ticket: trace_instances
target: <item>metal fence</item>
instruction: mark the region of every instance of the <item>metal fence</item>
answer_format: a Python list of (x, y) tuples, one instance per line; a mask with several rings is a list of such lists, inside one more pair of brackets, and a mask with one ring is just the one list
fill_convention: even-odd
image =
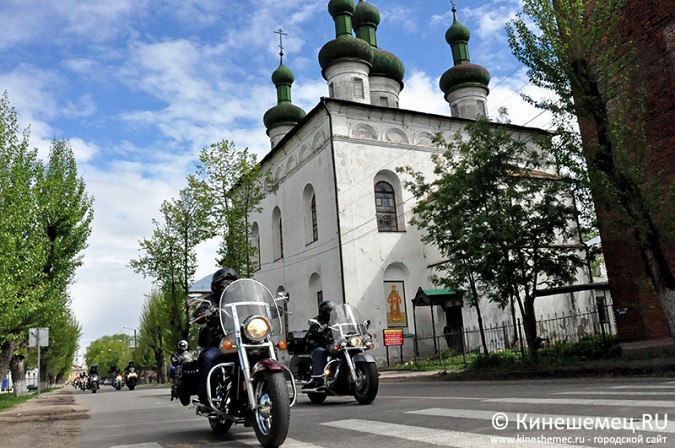
[[(604, 305), (593, 309), (578, 310), (567, 314), (540, 316), (537, 321), (537, 343), (543, 346), (563, 342), (574, 343), (585, 337), (597, 335), (607, 337), (616, 334), (611, 305)], [(415, 341), (415, 358), (420, 357), (419, 344), (433, 342), (433, 352), (435, 357), (441, 360), (452, 357), (460, 362), (466, 363), (466, 355), (472, 352), (484, 352), (479, 327), (473, 327), (428, 337), (417, 337)], [(527, 351), (527, 343), (522, 322), (518, 317), (515, 324), (507, 322), (485, 326), (483, 331), (488, 352), (492, 353), (514, 348), (520, 350), (523, 356)]]

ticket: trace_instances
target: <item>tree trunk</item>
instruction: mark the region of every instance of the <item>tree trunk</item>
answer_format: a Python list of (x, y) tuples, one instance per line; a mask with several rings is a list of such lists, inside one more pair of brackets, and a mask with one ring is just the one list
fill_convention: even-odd
[(523, 324), (528, 348), (528, 352), (532, 360), (536, 363), (539, 361), (538, 354), (539, 345), (537, 342), (537, 332), (536, 317), (534, 307), (534, 297), (525, 297), (524, 304), (525, 311), (523, 315)]
[(165, 359), (162, 351), (154, 351), (154, 355), (156, 363), (157, 382), (162, 384), (167, 382), (167, 375), (165, 363)]
[(24, 396), (28, 394), (26, 379), (25, 361), (25, 357), (21, 355), (17, 355), (12, 357), (10, 363), (10, 370), (12, 375), (12, 379), (14, 392), (14, 396)]
[(7, 376), (7, 373), (9, 370), (10, 363), (14, 349), (14, 341), (5, 341), (0, 347), (0, 385)]

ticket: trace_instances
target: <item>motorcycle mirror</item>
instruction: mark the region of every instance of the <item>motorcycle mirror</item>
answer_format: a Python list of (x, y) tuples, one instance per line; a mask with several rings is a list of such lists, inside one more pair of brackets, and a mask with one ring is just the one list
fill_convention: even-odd
[(322, 325), (318, 320), (314, 319), (309, 319), (308, 322), (308, 324), (313, 325), (311, 324), (318, 325)]
[(279, 293), (278, 291), (275, 301), (278, 301), (284, 303), (288, 303), (290, 299), (290, 296), (288, 292), (286, 292), (280, 291)]

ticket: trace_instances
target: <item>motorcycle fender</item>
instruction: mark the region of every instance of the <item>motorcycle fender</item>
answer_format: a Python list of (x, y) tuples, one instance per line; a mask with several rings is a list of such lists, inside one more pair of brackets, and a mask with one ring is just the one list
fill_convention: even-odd
[(271, 359), (263, 359), (254, 365), (252, 369), (251, 376), (255, 376), (258, 373), (262, 371), (285, 371), (285, 366), (277, 360)]
[(359, 353), (359, 354), (353, 357), (352, 359), (353, 363), (361, 362), (370, 363), (376, 363), (376, 359), (375, 358), (372, 354), (368, 353)]

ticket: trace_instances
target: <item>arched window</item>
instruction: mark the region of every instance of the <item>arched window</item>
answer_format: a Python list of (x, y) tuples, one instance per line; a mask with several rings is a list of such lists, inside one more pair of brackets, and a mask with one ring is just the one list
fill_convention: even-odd
[(277, 206), (273, 212), (272, 220), (273, 240), (273, 258), (275, 261), (280, 259), (284, 257), (283, 246), (283, 230), (282, 219), (280, 210)]
[(252, 225), (251, 241), (251, 245), (253, 248), (254, 252), (253, 256), (254, 270), (258, 271), (261, 267), (260, 241), (260, 236), (258, 223), (256, 222)]
[(383, 232), (393, 232), (398, 231), (398, 228), (396, 212), (396, 202), (394, 189), (389, 183), (382, 181), (375, 183), (375, 197), (378, 231)]
[(318, 220), (316, 202), (316, 196), (313, 188), (311, 184), (307, 184), (303, 192), (305, 241), (305, 244), (308, 245), (318, 240)]

